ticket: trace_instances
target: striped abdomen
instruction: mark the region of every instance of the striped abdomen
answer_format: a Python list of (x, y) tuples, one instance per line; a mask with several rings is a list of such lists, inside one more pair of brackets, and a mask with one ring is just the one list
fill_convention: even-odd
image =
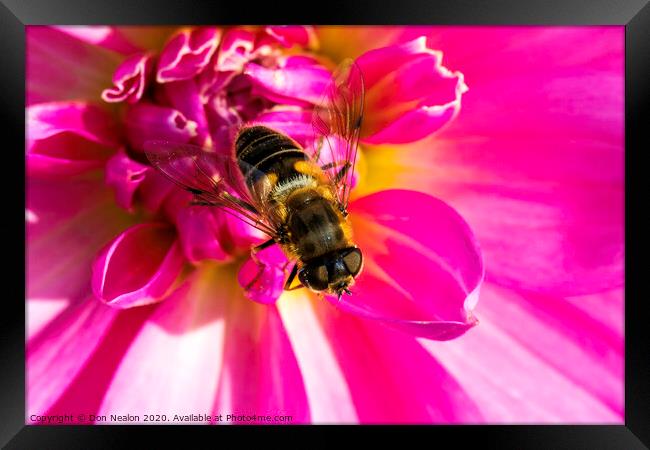
[[(309, 163), (310, 159), (297, 143), (286, 136), (263, 126), (251, 126), (243, 129), (238, 136), (235, 147), (240, 169), (244, 176), (248, 187), (252, 190), (259, 178), (263, 176), (273, 180), (272, 189), (269, 194), (273, 201), (281, 203), (286, 209), (286, 216), (282, 219), (291, 237), (292, 251), (304, 262), (351, 245), (349, 237), (351, 233), (346, 220), (335, 206), (329, 189), (315, 178), (319, 175), (297, 169), (297, 164), (302, 162)], [(303, 167), (310, 167), (306, 163)]]

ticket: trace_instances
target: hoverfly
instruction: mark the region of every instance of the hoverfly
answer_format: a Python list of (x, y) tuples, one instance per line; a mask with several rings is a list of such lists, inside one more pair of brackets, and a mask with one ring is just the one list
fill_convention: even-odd
[[(268, 235), (268, 240), (252, 249), (253, 254), (276, 243), (280, 245), (289, 260), (294, 263), (284, 286), (285, 291), (306, 287), (313, 291), (336, 295), (340, 299), (343, 293), (351, 294), (349, 288), (360, 273), (363, 265), (362, 251), (354, 244), (348, 217), (348, 206), (363, 114), (364, 89), (361, 71), (353, 60), (347, 60), (336, 69), (320, 105), (316, 106), (312, 115), (312, 123), (315, 135), (314, 153), (310, 154), (286, 134), (261, 125), (244, 125), (237, 134), (231, 155), (225, 156), (197, 146), (160, 141), (145, 142), (145, 152), (152, 165), (174, 182), (195, 195), (192, 204), (220, 207)], [(292, 288), (296, 275), (301, 283)]]

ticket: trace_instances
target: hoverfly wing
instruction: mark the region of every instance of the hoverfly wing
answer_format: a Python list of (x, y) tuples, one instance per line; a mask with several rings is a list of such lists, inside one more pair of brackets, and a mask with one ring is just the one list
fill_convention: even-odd
[[(194, 195), (194, 204), (221, 207), (232, 214), (272, 237), (276, 235), (275, 228), (257, 205), (250, 192), (246, 187), (241, 172), (233, 158), (229, 158), (216, 152), (193, 145), (160, 140), (145, 142), (144, 147), (146, 155), (152, 166), (176, 184)], [(264, 175), (259, 173), (260, 177)]]
[(363, 118), (364, 98), (364, 85), (362, 72), (354, 60), (348, 59), (340, 64), (333, 74), (332, 79), (325, 92), (321, 103), (315, 107), (312, 117), (312, 124), (315, 135), (314, 146), (319, 164), (326, 169), (338, 197), (338, 202), (343, 209), (347, 210), (357, 156), (359, 137)]

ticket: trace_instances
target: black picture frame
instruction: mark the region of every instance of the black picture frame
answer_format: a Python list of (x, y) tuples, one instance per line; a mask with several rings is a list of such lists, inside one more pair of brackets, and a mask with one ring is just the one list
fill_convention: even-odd
[[(574, 0), (532, 1), (502, 0), (482, 1), (458, 0), (439, 4), (421, 0), (401, 0), (397, 2), (375, 2), (327, 1), (320, 4), (277, 4), (273, 2), (243, 8), (240, 2), (197, 2), (116, 0), (92, 3), (76, 0), (3, 0), (0, 9), (0, 42), (4, 63), (0, 73), (0, 108), (5, 139), (2, 173), (3, 192), (10, 208), (0, 222), (8, 267), (19, 268), (26, 251), (15, 236), (25, 236), (24, 209), (25, 199), (18, 187), (24, 183), (24, 160), (17, 149), (24, 144), (25, 112), (25, 26), (35, 24), (167, 24), (247, 23), (494, 25), (625, 25), (625, 131), (626, 153), (625, 209), (626, 213), (625, 384), (625, 424), (620, 426), (579, 425), (529, 426), (419, 426), (357, 427), (413, 442), (415, 431), (433, 434), (424, 442), (444, 442), (448, 439), (495, 448), (641, 449), (650, 446), (650, 355), (647, 320), (649, 310), (642, 286), (645, 266), (642, 262), (645, 248), (644, 233), (648, 228), (641, 206), (647, 187), (642, 156), (650, 147), (648, 110), (650, 106), (650, 3), (645, 0)], [(112, 448), (131, 445), (134, 433), (144, 433), (149, 447), (157, 447), (156, 440), (167, 440), (171, 433), (196, 433), (191, 442), (207, 441), (216, 444), (214, 433), (225, 427), (189, 427), (99, 426), (28, 426), (24, 424), (25, 396), (25, 376), (24, 303), (25, 279), (8, 273), (5, 280), (6, 290), (1, 317), (0, 365), (2, 369), (0, 443), (8, 448)], [(301, 433), (314, 430), (321, 439), (329, 437), (334, 427), (300, 426), (281, 429)], [(252, 435), (248, 430), (260, 431), (259, 427), (227, 427), (226, 432), (242, 442)], [(277, 427), (264, 427), (267, 432), (279, 432)]]

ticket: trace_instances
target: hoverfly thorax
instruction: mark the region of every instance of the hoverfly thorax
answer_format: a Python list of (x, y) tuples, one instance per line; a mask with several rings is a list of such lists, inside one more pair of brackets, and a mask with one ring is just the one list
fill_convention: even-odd
[[(313, 151), (308, 151), (286, 134), (260, 124), (249, 124), (242, 126), (236, 137), (232, 154), (228, 156), (194, 146), (163, 141), (149, 141), (145, 146), (150, 163), (173, 181), (194, 194), (194, 204), (221, 207), (269, 235), (269, 240), (254, 248), (253, 252), (278, 243), (294, 266), (288, 272), (285, 289), (290, 290), (305, 286), (311, 290), (340, 296), (346, 294), (363, 267), (362, 251), (354, 244), (347, 213), (363, 109), (363, 79), (355, 62), (348, 61), (339, 68), (325, 94), (323, 102), (314, 109), (312, 122), (317, 144)], [(330, 142), (336, 140), (345, 144), (336, 147)], [(300, 284), (292, 287), (296, 275)]]

